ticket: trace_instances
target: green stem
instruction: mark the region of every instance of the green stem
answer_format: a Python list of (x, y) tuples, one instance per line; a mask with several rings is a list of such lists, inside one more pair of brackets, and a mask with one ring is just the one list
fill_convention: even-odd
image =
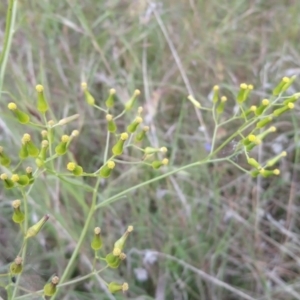
[[(73, 265), (78, 254), (81, 246), (83, 243), (85, 237), (90, 225), (95, 209), (95, 207), (97, 199), (97, 193), (101, 178), (98, 178), (97, 182), (94, 189), (90, 210), (86, 220), (85, 224), (78, 241), (70, 259), (60, 279), (60, 283), (62, 284), (67, 278)], [(58, 288), (57, 291), (51, 298), (51, 300), (55, 300), (58, 293)]]
[[(100, 184), (101, 179), (99, 176), (98, 178), (93, 191), (92, 202), (89, 213), (86, 220), (85, 224), (78, 241), (75, 249), (74, 250), (65, 270), (62, 275), (60, 279), (60, 283), (62, 284), (67, 278), (73, 265), (78, 254), (81, 246), (84, 240), (90, 225), (93, 216), (95, 211), (95, 208), (97, 200), (98, 189)], [(109, 144), (110, 133), (108, 132), (107, 136), (106, 145), (104, 153), (104, 163), (106, 162), (108, 154)], [(51, 298), (51, 300), (55, 299), (58, 292), (58, 289), (57, 291)]]
[(4, 40), (3, 49), (0, 55), (0, 99), (1, 97), (2, 89), (5, 71), (6, 71), (6, 67), (9, 54), (12, 40), (12, 37), (14, 33), (14, 28), (16, 16), (17, 8), (17, 0), (10, 0), (8, 6), (6, 19), (6, 23)]
[[(109, 198), (98, 204), (95, 208), (96, 210), (102, 207), (112, 203), (121, 197), (129, 192), (139, 188), (147, 185), (153, 182), (160, 180), (185, 169), (186, 169), (204, 164), (208, 162), (209, 162), (207, 158), (205, 160), (192, 163), (187, 165), (180, 168), (175, 169), (171, 171), (156, 177), (141, 183), (131, 187)], [(211, 162), (216, 160), (210, 160), (210, 163)]]

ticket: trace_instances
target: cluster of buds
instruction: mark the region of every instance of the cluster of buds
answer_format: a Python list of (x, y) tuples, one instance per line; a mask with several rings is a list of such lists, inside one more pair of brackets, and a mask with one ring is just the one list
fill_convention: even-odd
[(126, 254), (122, 252), (124, 248), (126, 241), (129, 235), (133, 230), (133, 226), (128, 226), (127, 230), (126, 231), (121, 238), (117, 240), (114, 244), (114, 247), (112, 252), (108, 254), (107, 255), (105, 259), (109, 267), (114, 268), (118, 268), (121, 262), (122, 261), (126, 258)]
[[(137, 99), (140, 94), (140, 90), (135, 90), (131, 97), (124, 105), (124, 109), (122, 113), (116, 116), (113, 115), (112, 110), (114, 106), (116, 90), (110, 88), (108, 97), (105, 103), (106, 109), (97, 106), (94, 98), (89, 91), (86, 83), (82, 83), (82, 88), (87, 103), (106, 113), (107, 131), (113, 134), (117, 139), (111, 148), (112, 157), (105, 161), (97, 174), (104, 178), (108, 178), (111, 174), (116, 165), (117, 160), (116, 157), (121, 155), (124, 153), (124, 149), (128, 146), (133, 146), (144, 153), (144, 161), (149, 158), (155, 157), (155, 160), (150, 163), (145, 162), (145, 164), (151, 165), (154, 169), (158, 169), (163, 166), (168, 165), (168, 158), (158, 159), (154, 155), (160, 153), (164, 154), (168, 151), (166, 147), (157, 148), (147, 147), (144, 149), (130, 143), (133, 141), (135, 143), (140, 143), (145, 139), (146, 135), (149, 130), (149, 126), (142, 126), (143, 120), (142, 116), (143, 108), (139, 106), (135, 118), (126, 126), (126, 131), (117, 134), (118, 128), (116, 122), (116, 120), (125, 113), (133, 108)], [(192, 97), (189, 98), (198, 107), (201, 105)]]
[(22, 187), (24, 187), (34, 182), (34, 178), (32, 173), (32, 169), (31, 167), (27, 167), (26, 170), (26, 174), (21, 175), (17, 174), (12, 174), (10, 178), (8, 176), (6, 173), (2, 173), (0, 176), (0, 178), (4, 183), (5, 188), (10, 189), (16, 186), (16, 184)]
[[(124, 247), (125, 247), (126, 241), (129, 235), (133, 230), (133, 226), (128, 226), (126, 231), (114, 244), (112, 252), (108, 253), (105, 258), (100, 258), (106, 261), (108, 267), (115, 269), (119, 267), (121, 262), (126, 259), (126, 255), (123, 251)], [(100, 227), (94, 227), (94, 233), (93, 238), (91, 242), (91, 247), (94, 252), (95, 250), (95, 257), (99, 259), (97, 252), (103, 247), (103, 242), (101, 236), (101, 231)], [(126, 283), (121, 284), (114, 282), (108, 283), (108, 288), (111, 293), (115, 293), (119, 291), (123, 291), (124, 292), (128, 290), (128, 284)]]
[(215, 107), (216, 105), (216, 110), (217, 114), (221, 114), (224, 112), (225, 106), (226, 101), (227, 103), (227, 97), (225, 96), (221, 96), (220, 98), (220, 89), (218, 85), (215, 85), (213, 88), (213, 92), (212, 101), (214, 105)]
[[(143, 150), (144, 152), (144, 158), (145, 160), (152, 157), (157, 154), (160, 153), (164, 155), (166, 154), (168, 150), (167, 149), (166, 147), (155, 148), (151, 147), (147, 147)], [(159, 169), (160, 167), (168, 165), (169, 161), (168, 158), (164, 158), (160, 160), (156, 159), (152, 161), (151, 166), (155, 169)]]
[[(243, 149), (247, 158), (247, 161), (250, 166), (256, 169), (250, 173), (254, 176), (262, 175), (262, 176), (267, 177), (274, 175), (279, 175), (280, 171), (277, 169), (270, 170), (280, 158), (286, 155), (285, 151), (273, 158), (264, 165), (261, 166), (254, 158), (249, 158), (249, 152), (257, 146), (261, 144), (263, 140), (267, 135), (276, 131), (274, 126), (264, 129), (276, 118), (289, 111), (295, 107), (295, 103), (300, 97), (300, 92), (287, 97), (282, 97), (283, 93), (289, 88), (294, 81), (296, 77), (294, 76), (290, 78), (284, 77), (278, 85), (273, 90), (271, 99), (263, 99), (260, 104), (249, 106), (247, 101), (254, 87), (250, 84), (242, 83), (237, 93), (236, 102), (239, 108), (240, 115), (236, 115), (245, 121), (245, 125), (250, 125), (243, 127), (248, 130), (252, 125), (252, 129), (240, 142), (238, 149)], [(212, 96), (213, 108), (204, 108), (193, 96), (189, 95), (188, 100), (197, 108), (212, 111), (220, 114), (224, 112), (225, 104), (228, 99), (224, 96), (220, 96), (220, 89), (217, 85), (213, 87)], [(145, 155), (148, 151), (146, 147)], [(155, 162), (153, 167), (155, 167), (156, 162)], [(162, 164), (158, 164), (159, 167)]]
[(272, 168), (281, 158), (286, 156), (287, 154), (284, 150), (283, 152), (271, 159), (266, 162), (265, 165), (261, 165), (258, 161), (253, 158), (248, 157), (247, 160), (248, 164), (252, 167), (254, 167), (254, 170), (251, 171), (251, 175), (256, 178), (259, 174), (260, 175), (264, 177), (269, 177), (274, 175), (278, 175), (280, 174), (280, 170), (276, 168), (271, 170), (267, 168)]
[(67, 151), (70, 144), (73, 138), (78, 136), (79, 133), (78, 130), (73, 130), (70, 136), (68, 135), (63, 135), (61, 138), (61, 142), (55, 147), (55, 151), (57, 155), (64, 155)]
[(246, 101), (248, 98), (250, 94), (254, 87), (250, 84), (243, 83), (241, 84), (240, 85), (240, 89), (237, 96), (237, 102), (240, 104)]

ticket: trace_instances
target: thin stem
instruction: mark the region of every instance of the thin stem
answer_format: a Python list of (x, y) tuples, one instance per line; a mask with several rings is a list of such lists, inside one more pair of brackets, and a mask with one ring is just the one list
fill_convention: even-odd
[(99, 209), (100, 207), (107, 206), (107, 205), (112, 203), (121, 197), (129, 192), (147, 185), (153, 182), (155, 182), (185, 169), (186, 169), (200, 165), (207, 163), (208, 161), (206, 158), (205, 160), (192, 163), (177, 169), (171, 171), (151, 179), (131, 187), (105, 200), (97, 205), (96, 204), (95, 210)]
[[(107, 264), (106, 266), (97, 271), (92, 272), (76, 279), (70, 281), (57, 285), (58, 288), (80, 282), (93, 276), (93, 275), (101, 273), (103, 271), (108, 268)], [(14, 300), (25, 299), (29, 298), (27, 297), (32, 295), (32, 293), (29, 294), (20, 296), (15, 298), (16, 299)], [(43, 290), (39, 290), (39, 291), (34, 292), (34, 294), (40, 294), (44, 291)]]
[(93, 107), (94, 107), (100, 110), (101, 111), (106, 113), (107, 115), (108, 111), (104, 109), (99, 106), (94, 104)]
[[(99, 177), (95, 185), (93, 192), (92, 201), (89, 213), (88, 214), (84, 227), (81, 233), (78, 241), (70, 259), (62, 275), (60, 281), (62, 285), (68, 276), (77, 256), (79, 252), (81, 246), (84, 240), (90, 225), (93, 216), (96, 209), (95, 210), (97, 199), (98, 189), (100, 184), (101, 178)], [(104, 153), (104, 162), (106, 162), (108, 154), (109, 144), (110, 133), (108, 131), (106, 145)], [(55, 300), (57, 293), (58, 295), (58, 290), (51, 298), (51, 300)]]
[(245, 173), (249, 174), (249, 171), (243, 168), (236, 163), (232, 160), (228, 158), (226, 160), (232, 164)]
[(125, 114), (126, 110), (123, 110), (120, 114), (113, 118), (113, 120), (116, 120), (121, 117)]
[[(94, 189), (91, 206), (85, 223), (84, 228), (83, 228), (78, 241), (76, 244), (76, 248), (75, 248), (69, 261), (60, 279), (60, 282), (63, 283), (67, 278), (74, 264), (76, 258), (79, 252), (81, 246), (83, 242), (90, 225), (95, 209), (95, 206), (97, 198), (97, 193), (100, 182), (100, 178), (98, 178), (97, 182)], [(51, 298), (51, 300), (57, 299), (56, 298), (57, 293), (58, 295), (58, 289), (57, 291)]]

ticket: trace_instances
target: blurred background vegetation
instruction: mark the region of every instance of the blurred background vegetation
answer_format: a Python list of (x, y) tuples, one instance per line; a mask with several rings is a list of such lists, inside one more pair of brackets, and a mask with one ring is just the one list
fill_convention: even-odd
[[(12, 93), (2, 95), (0, 116), (1, 144), (15, 153), (21, 137), (29, 129), (18, 126), (5, 106), (14, 98), (20, 108), (35, 112), (35, 85), (43, 82), (48, 93), (54, 118), (58, 119), (80, 112), (79, 120), (69, 125), (68, 130), (79, 129), (81, 134), (72, 147), (72, 156), (89, 172), (101, 164), (106, 136), (105, 116), (85, 105), (80, 89), (80, 81), (87, 81), (98, 103), (103, 103), (110, 88), (116, 88), (120, 102), (127, 100), (136, 87), (143, 92), (139, 103), (145, 108), (145, 120), (151, 127), (149, 142), (152, 146), (165, 146), (169, 148), (170, 168), (179, 167), (204, 157), (212, 135), (214, 122), (210, 114), (203, 114), (201, 123), (185, 96), (192, 93), (203, 105), (209, 105), (211, 88), (216, 84), (227, 89), (228, 101), (224, 119), (230, 117), (234, 108), (233, 93), (243, 81), (254, 85), (253, 104), (266, 97), (282, 77), (300, 74), (300, 0), (276, 0), (164, 0), (160, 1), (128, 0), (45, 0), (41, 1), (19, 0), (17, 22), (3, 89)], [(93, 226), (99, 225), (102, 229), (107, 251), (128, 225), (133, 223), (135, 231), (128, 241), (126, 262), (117, 270), (107, 270), (102, 277), (107, 281), (128, 281), (130, 288), (129, 293), (112, 296), (103, 291), (98, 280), (90, 280), (64, 288), (60, 299), (141, 299), (172, 300), (300, 299), (299, 178), (299, 107), (275, 125), (279, 130), (254, 155), (261, 157), (287, 150), (288, 156), (280, 163), (281, 175), (271, 179), (253, 179), (228, 164), (212, 164), (188, 170), (142, 188), (97, 213)], [(51, 216), (51, 220), (41, 236), (32, 243), (28, 260), (33, 268), (27, 270), (23, 285), (31, 290), (40, 289), (51, 274), (62, 272), (81, 232), (90, 202), (90, 192), (49, 175), (40, 179), (30, 194), (31, 222), (48, 212)], [(20, 247), (17, 227), (11, 224), (11, 200), (19, 196), (1, 191), (0, 212), (0, 265), (5, 265), (14, 259)], [(109, 182), (104, 181), (99, 192), (102, 199), (155, 176), (157, 172), (142, 168), (131, 168), (119, 166)], [(72, 273), (72, 278), (88, 273), (92, 256), (87, 239)], [(3, 41), (7, 3), (0, 1), (0, 41)], [(218, 132), (217, 143), (237, 129), (232, 125)], [(133, 116), (128, 116), (119, 126), (126, 126)], [(296, 78), (293, 92), (299, 91), (300, 83)], [(224, 154), (232, 152), (235, 146), (233, 142)], [(243, 159), (238, 157), (235, 161), (243, 166)], [(58, 159), (57, 168), (65, 162)]]

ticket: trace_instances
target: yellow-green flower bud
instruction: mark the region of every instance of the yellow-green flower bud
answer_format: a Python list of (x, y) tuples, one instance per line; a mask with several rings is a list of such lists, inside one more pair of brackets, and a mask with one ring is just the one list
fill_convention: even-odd
[(79, 117), (79, 114), (77, 114), (61, 119), (57, 124), (57, 125), (62, 126), (75, 120)]
[(253, 88), (253, 84), (252, 86), (251, 84), (247, 86), (247, 89), (244, 95), (245, 101), (249, 96), (250, 94), (254, 87)]
[(26, 145), (22, 145), (20, 149), (19, 154), (20, 159), (25, 159), (29, 156), (28, 151)]
[(291, 102), (294, 103), (300, 98), (300, 93), (296, 93), (294, 94), (290, 97), (284, 100), (283, 105), (286, 105)]
[(110, 89), (109, 91), (109, 95), (105, 103), (107, 108), (112, 108), (114, 105), (114, 96), (116, 92), (116, 90), (114, 89)]
[(146, 134), (149, 130), (149, 126), (144, 126), (143, 130), (136, 134), (135, 140), (136, 142), (140, 142), (145, 138)]
[(114, 256), (119, 257), (121, 253), (122, 253), (120, 248), (114, 248), (112, 253), (113, 253)]
[(46, 123), (48, 123), (48, 126), (52, 128), (55, 124), (54, 120), (50, 120)]
[(42, 228), (43, 226), (49, 218), (49, 215), (45, 215), (43, 218), (34, 225), (30, 227), (27, 231), (26, 236), (25, 234), (25, 239), (32, 238), (30, 237), (35, 237), (39, 232)]
[(83, 168), (75, 163), (73, 162), (69, 162), (67, 165), (67, 169), (72, 172), (75, 176), (79, 176), (83, 174)]
[(12, 218), (12, 219), (14, 222), (19, 224), (23, 222), (25, 218), (25, 217), (24, 213), (20, 210), (21, 202), (20, 200), (15, 200), (12, 202), (12, 206), (14, 210), (14, 212)]
[(2, 146), (0, 146), (0, 165), (7, 167), (10, 165), (11, 161), (11, 159), (5, 154)]
[(111, 293), (115, 293), (120, 291), (124, 292), (128, 290), (129, 289), (129, 285), (125, 282), (126, 283), (120, 284), (115, 282), (111, 282), (110, 284), (109, 282), (108, 288)]
[(14, 174), (11, 176), (11, 180), (15, 183), (19, 181), (19, 179), (20, 179), (18, 174)]
[(20, 123), (23, 124), (27, 124), (30, 120), (30, 119), (29, 115), (23, 112), (18, 109), (16, 104), (13, 102), (12, 102), (8, 104), (8, 109), (12, 111), (15, 115)]
[(43, 140), (41, 143), (41, 147), (40, 156), (39, 154), (40, 159), (45, 160), (46, 160), (47, 156), (47, 151), (49, 147), (49, 142), (47, 140)]
[(71, 138), (67, 135), (63, 135), (61, 138), (61, 142), (55, 147), (55, 151), (57, 155), (62, 155), (66, 153), (67, 151), (68, 146), (70, 139)]
[(115, 155), (121, 155), (123, 153), (123, 149), (125, 141), (128, 139), (128, 134), (125, 132), (121, 134), (120, 138), (117, 142), (113, 147), (112, 149), (112, 153)]
[(246, 146), (246, 150), (249, 151), (253, 149), (255, 147), (261, 143), (261, 140), (257, 138), (256, 138), (255, 142), (253, 142)]
[(247, 92), (248, 88), (247, 84), (243, 83), (240, 85), (240, 89), (237, 96), (237, 102), (241, 104), (242, 103), (246, 100)]
[(117, 240), (114, 244), (114, 250), (117, 249), (121, 250), (120, 251), (119, 255), (120, 254), (124, 247), (127, 239), (129, 235), (133, 230), (133, 226), (128, 226), (127, 230), (126, 231), (121, 238)]
[(121, 262), (121, 258), (120, 260), (119, 256), (112, 254), (114, 253), (110, 253), (106, 255), (105, 260), (107, 264), (110, 268), (118, 268)]
[(251, 106), (248, 110), (245, 111), (245, 116), (247, 116), (251, 113), (255, 113), (257, 109), (257, 106), (253, 106), (255, 105)]
[(187, 98), (195, 107), (200, 109), (201, 107), (200, 101), (199, 103), (192, 95), (189, 95)]
[(32, 168), (31, 167), (27, 167), (26, 170), (26, 174), (29, 180), (29, 184), (32, 184), (34, 182), (34, 178), (32, 174)]
[(290, 102), (285, 106), (280, 108), (273, 111), (273, 115), (277, 117), (278, 116), (279, 116), (289, 110), (293, 109), (294, 107), (294, 103)]
[(36, 86), (37, 96), (37, 108), (40, 112), (45, 113), (48, 109), (48, 104), (44, 94), (44, 87), (40, 84)]
[(163, 154), (167, 153), (168, 149), (165, 147), (161, 147), (160, 150), (160, 152), (165, 153)]
[(38, 157), (35, 161), (36, 165), (38, 168), (42, 168), (44, 165), (44, 160), (42, 160), (42, 159)]
[(156, 148), (151, 147), (147, 147), (144, 149), (144, 153), (147, 155), (149, 155), (160, 152), (165, 153), (167, 152), (167, 148), (166, 147)]
[(221, 99), (221, 101), (216, 110), (218, 114), (220, 114), (224, 112), (225, 104), (226, 100), (227, 102), (227, 98), (226, 96), (222, 96)]
[(287, 154), (286, 150), (285, 152), (284, 150), (283, 152), (273, 158), (266, 162), (268, 163), (266, 165), (269, 167), (271, 167), (275, 165), (281, 158), (286, 156)]
[(117, 128), (117, 127), (113, 119), (113, 116), (111, 114), (107, 114), (106, 116), (107, 124), (107, 130), (112, 133), (116, 132)]
[(12, 181), (17, 183), (22, 186), (27, 186), (29, 183), (29, 179), (27, 175), (20, 175), (20, 176), (16, 174), (13, 174), (11, 178)]
[(254, 134), (250, 134), (247, 138), (243, 140), (243, 144), (249, 148), (246, 148), (251, 150), (254, 146), (255, 146), (261, 143), (261, 140), (255, 135)]
[(94, 98), (90, 93), (87, 88), (87, 85), (84, 81), (81, 85), (82, 89), (84, 93), (86, 102), (90, 105), (93, 106), (95, 104), (95, 100)]
[(0, 176), (1, 179), (4, 183), (5, 188), (9, 189), (14, 187), (14, 181), (13, 181), (10, 179), (8, 177), (6, 173), (2, 173)]
[(216, 84), (213, 88), (213, 97), (212, 99), (213, 103), (217, 103), (219, 100), (219, 86), (217, 85)]
[(256, 128), (262, 128), (269, 124), (273, 119), (270, 115), (269, 117), (267, 117), (258, 122), (257, 121)]
[(111, 172), (115, 167), (115, 162), (111, 160), (109, 161), (104, 165), (100, 168), (99, 175), (104, 178), (108, 178), (111, 174)]
[(253, 158), (248, 158), (247, 160), (248, 164), (258, 169), (261, 169), (261, 165)]
[(280, 83), (275, 87), (273, 91), (273, 95), (276, 96), (283, 92), (283, 87), (290, 82), (290, 78), (286, 77), (283, 77)]
[(31, 141), (27, 143), (27, 148), (29, 156), (33, 157), (37, 157), (39, 154), (39, 150), (37, 146), (35, 146), (35, 144)]
[(262, 114), (263, 112), (268, 106), (270, 102), (268, 99), (263, 99), (261, 105), (256, 109), (255, 114), (258, 116)]
[(54, 295), (56, 292), (56, 286), (58, 285), (59, 281), (59, 277), (57, 276), (53, 276), (51, 280), (52, 281), (44, 285), (43, 292), (44, 290), (44, 296), (50, 297)]
[(43, 140), (47, 140), (48, 135), (48, 131), (46, 130), (42, 130), (41, 132), (42, 138)]
[(275, 126), (271, 126), (270, 128), (263, 132), (258, 135), (257, 134), (257, 139), (262, 140), (270, 133), (276, 132), (276, 130), (277, 130)]
[(125, 103), (125, 109), (126, 111), (130, 110), (133, 106), (135, 102), (135, 101), (140, 94), (140, 92), (137, 88), (134, 92), (133, 96), (129, 99), (127, 103)]
[(163, 166), (167, 165), (169, 161), (167, 158), (165, 158), (161, 161), (153, 161), (152, 164), (151, 164), (154, 169), (158, 169)]
[(141, 107), (138, 107), (138, 116), (142, 116), (141, 115), (143, 111), (143, 107), (139, 106)]
[(73, 138), (78, 136), (79, 135), (79, 131), (77, 130), (73, 130), (71, 134), (72, 139)]
[(281, 93), (285, 92), (292, 84), (296, 78), (297, 76), (295, 75), (291, 77), (287, 83), (285, 83), (281, 90)]
[(101, 233), (101, 231), (100, 227), (96, 227), (94, 230), (94, 235), (93, 239), (91, 243), (91, 248), (96, 251), (100, 249), (101, 249), (102, 245), (102, 241), (100, 233)]
[(143, 119), (142, 118), (138, 116), (139, 117), (136, 117), (134, 121), (130, 124), (128, 125), (127, 130), (130, 133), (134, 133), (139, 125), (141, 122), (142, 124)]
[(43, 140), (41, 143), (41, 150), (38, 157), (35, 161), (37, 166), (40, 168), (44, 165), (44, 163), (47, 158), (47, 152), (49, 147), (49, 143), (48, 140)]
[(31, 140), (31, 136), (27, 133), (23, 135), (22, 140), (22, 146), (20, 150), (19, 155), (21, 159), (24, 159), (29, 156), (36, 157), (38, 156), (39, 152), (39, 150)]
[(264, 177), (269, 177), (274, 175), (278, 175), (280, 174), (280, 170), (279, 169), (269, 170), (262, 169), (259, 171), (260, 172), (258, 173)]
[(23, 261), (21, 257), (17, 256), (14, 261), (10, 266), (10, 274), (13, 275), (17, 275), (21, 273), (23, 269)]

